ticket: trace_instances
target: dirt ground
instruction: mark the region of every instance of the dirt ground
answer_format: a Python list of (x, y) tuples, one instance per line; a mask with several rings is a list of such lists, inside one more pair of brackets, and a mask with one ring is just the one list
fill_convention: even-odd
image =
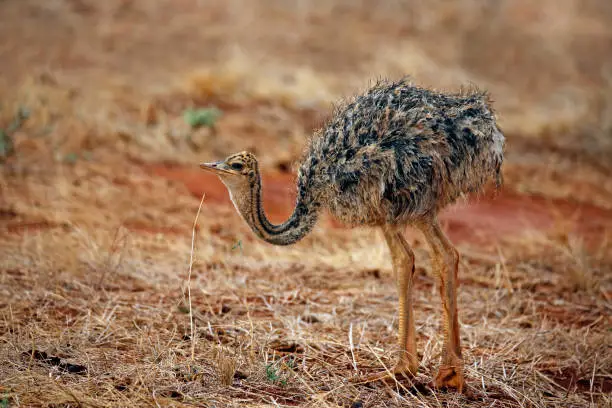
[[(273, 407), (284, 406), (337, 407), (612, 407), (612, 8), (607, 0), (563, 1), (334, 1), (68, 0), (4, 0), (0, 8), (0, 407), (131, 406)], [(323, 125), (335, 101), (365, 89), (373, 79), (407, 74), (422, 85), (451, 90), (473, 83), (490, 91), (507, 141), (503, 190), (461, 200), (441, 214), (443, 226), (461, 253), (459, 303), (467, 385), (464, 395), (431, 388), (442, 346), (439, 298), (422, 237), (410, 229), (406, 233), (418, 258), (415, 293), (420, 370), (417, 378), (393, 383), (354, 384), (348, 379), (393, 364), (396, 355), (397, 299), (389, 256), (380, 232), (369, 228), (348, 229), (326, 215), (308, 237), (292, 247), (275, 247), (257, 240), (233, 209), (222, 183), (199, 169), (197, 164), (243, 150), (256, 152), (263, 170), (264, 206), (271, 221), (282, 222), (292, 211), (296, 162), (313, 130)], [(222, 114), (213, 127), (192, 128), (183, 117), (186, 109), (216, 107)]]

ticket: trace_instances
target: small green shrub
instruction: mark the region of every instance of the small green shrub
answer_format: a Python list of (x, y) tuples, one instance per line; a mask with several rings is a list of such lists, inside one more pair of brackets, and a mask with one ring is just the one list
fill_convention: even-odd
[(222, 114), (220, 110), (214, 107), (209, 108), (189, 109), (182, 114), (186, 123), (190, 125), (192, 128), (196, 128), (204, 126), (209, 127), (214, 127), (216, 122)]
[(287, 384), (287, 379), (282, 377), (280, 373), (281, 372), (279, 368), (275, 367), (275, 365), (274, 364), (270, 364), (266, 366), (266, 377), (269, 382), (282, 385), (282, 386), (286, 386)]
[(26, 119), (30, 116), (30, 112), (26, 108), (20, 107), (15, 115), (13, 119), (6, 129), (0, 129), (0, 158), (4, 158), (8, 157), (14, 153), (14, 147), (12, 137), (11, 137), (14, 132), (21, 128)]

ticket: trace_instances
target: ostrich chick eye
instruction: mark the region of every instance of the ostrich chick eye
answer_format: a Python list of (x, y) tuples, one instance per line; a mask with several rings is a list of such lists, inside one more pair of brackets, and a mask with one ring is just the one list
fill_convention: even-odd
[(231, 166), (232, 169), (239, 171), (243, 169), (244, 167), (245, 166), (241, 163), (232, 163)]

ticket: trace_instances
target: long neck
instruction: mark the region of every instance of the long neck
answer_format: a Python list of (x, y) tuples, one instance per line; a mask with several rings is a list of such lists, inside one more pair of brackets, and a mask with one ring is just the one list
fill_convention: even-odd
[(235, 197), (231, 197), (237, 209), (254, 232), (258, 236), (269, 243), (276, 245), (290, 245), (300, 240), (311, 231), (317, 221), (320, 205), (313, 197), (309, 184), (302, 177), (298, 177), (298, 193), (296, 205), (292, 214), (286, 222), (276, 225), (271, 223), (266, 216), (262, 204), (262, 188), (260, 175), (258, 173), (250, 186), (248, 194), (244, 194), (242, 200), (235, 200)]

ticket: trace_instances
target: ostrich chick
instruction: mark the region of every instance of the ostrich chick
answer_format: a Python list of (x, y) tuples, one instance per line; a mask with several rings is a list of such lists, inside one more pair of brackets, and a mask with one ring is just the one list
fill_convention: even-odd
[(481, 190), (491, 177), (501, 184), (500, 169), (503, 161), (504, 137), (498, 127), (486, 93), (473, 91), (456, 94), (445, 94), (415, 86), (405, 80), (394, 82), (379, 82), (363, 94), (337, 107), (327, 124), (310, 142), (298, 172), (296, 207), (287, 221), (276, 226), (267, 219), (262, 206), (262, 187), (257, 160), (253, 154), (246, 152), (237, 153), (220, 162), (200, 164), (201, 168), (217, 174), (228, 189), (236, 209), (257, 236), (273, 245), (289, 245), (298, 241), (311, 231), (323, 206), (342, 222), (351, 226), (364, 225), (381, 227), (389, 249), (399, 293), (399, 360), (392, 370), (365, 377), (364, 381), (373, 381), (399, 375), (414, 376), (418, 368), (415, 328), (411, 291), (415, 272), (414, 254), (401, 231), (409, 224), (421, 230), (431, 249), (433, 270), (437, 278), (442, 304), (444, 336), (441, 366), (434, 382), (434, 386), (455, 388), (462, 392), (464, 381), (456, 297), (459, 254), (440, 227), (437, 216), (440, 210), (465, 193)]

